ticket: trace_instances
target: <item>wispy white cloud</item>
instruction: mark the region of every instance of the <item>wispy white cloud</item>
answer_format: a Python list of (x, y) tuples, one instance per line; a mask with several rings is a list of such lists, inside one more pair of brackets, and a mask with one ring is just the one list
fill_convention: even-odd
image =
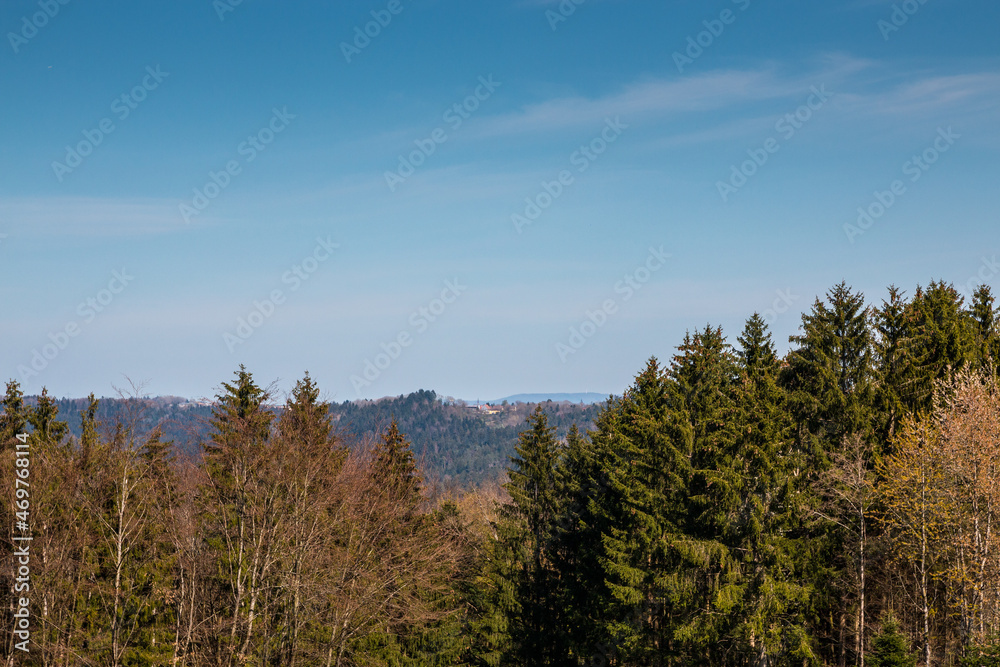
[(653, 79), (627, 84), (617, 91), (598, 97), (573, 96), (553, 99), (525, 106), (516, 112), (485, 119), (473, 130), (481, 136), (497, 136), (567, 129), (599, 123), (606, 117), (619, 115), (637, 120), (645, 118), (717, 110), (760, 101), (779, 99), (799, 95), (811, 85), (821, 82), (839, 83), (871, 65), (868, 61), (838, 55), (826, 57), (814, 70), (785, 75), (773, 64), (754, 69), (709, 71), (698, 75)]
[[(940, 122), (960, 118), (966, 125), (980, 117), (992, 123), (1000, 103), (1000, 75), (992, 72), (952, 75), (930, 75), (900, 83), (873, 72), (867, 78), (842, 79), (829, 86), (834, 96), (830, 105), (838, 111), (829, 115), (832, 121), (857, 125), (860, 121), (869, 124), (874, 131), (889, 125), (924, 133), (926, 122)], [(645, 145), (650, 150), (751, 137), (773, 130), (776, 119), (802, 103), (809, 92), (808, 87), (800, 87), (790, 96), (787, 108), (769, 108), (763, 113), (758, 107), (739, 110), (709, 125), (703, 124), (693, 128), (670, 133)], [(816, 82), (827, 80), (817, 76)]]
[(979, 108), (995, 108), (1000, 101), (1000, 73), (991, 72), (950, 75), (929, 75), (882, 90), (865, 93), (848, 94), (846, 97), (861, 107), (866, 107), (872, 113), (909, 115), (927, 113), (935, 113), (942, 110), (960, 110), (964, 113)]
[(601, 123), (604, 118), (617, 115), (638, 123), (656, 123), (703, 112), (724, 111), (726, 116), (669, 138), (672, 144), (688, 144), (729, 139), (773, 123), (774, 109), (790, 104), (789, 111), (802, 102), (812, 86), (825, 85), (835, 97), (834, 104), (855, 123), (858, 118), (905, 119), (908, 126), (920, 126), (920, 118), (933, 119), (948, 114), (967, 118), (985, 112), (993, 113), (1000, 104), (1000, 74), (990, 69), (956, 74), (925, 71), (902, 71), (896, 66), (834, 54), (813, 68), (789, 74), (774, 66), (742, 70), (718, 70), (691, 77), (653, 80), (629, 84), (618, 91), (599, 97), (564, 97), (529, 105), (516, 112), (485, 119), (473, 131), (483, 138), (576, 129)]
[(713, 73), (694, 78), (671, 81), (657, 80), (627, 85), (621, 92), (597, 98), (577, 97), (560, 98), (527, 106), (519, 111), (485, 120), (476, 129), (480, 135), (506, 135), (574, 128), (601, 122), (606, 117), (619, 115), (632, 119), (675, 112), (688, 112), (715, 109), (749, 99), (763, 99), (777, 94), (775, 77), (766, 71), (727, 71)]

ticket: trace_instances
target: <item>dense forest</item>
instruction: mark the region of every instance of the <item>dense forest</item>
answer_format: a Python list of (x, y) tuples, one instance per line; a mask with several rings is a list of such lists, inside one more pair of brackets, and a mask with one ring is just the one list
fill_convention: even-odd
[(79, 436), (70, 436), (55, 401), (45, 393), (29, 406), (15, 381), (8, 382), (0, 423), (4, 525), (12, 526), (0, 572), (14, 591), (23, 536), (30, 534), (30, 589), (18, 594), (29, 600), (30, 654), (18, 652), (19, 601), (5, 611), (5, 657), (30, 665), (426, 665), (805, 666), (1000, 665), (1000, 396), (997, 375), (1000, 347), (993, 294), (982, 286), (967, 303), (952, 285), (936, 281), (908, 295), (894, 287), (875, 305), (842, 282), (812, 304), (784, 356), (779, 356), (763, 318), (753, 314), (732, 343), (717, 326), (688, 333), (668, 362), (651, 358), (622, 395), (599, 407), (591, 429), (570, 427), (561, 438), (542, 408), (528, 415), (507, 470), (492, 481), (460, 489), (428, 485), (400, 422), (366, 421), (369, 431), (340, 429), (307, 373), (279, 411), (270, 408), (272, 398), (242, 366), (220, 392), (196, 456), (172, 448), (159, 429), (143, 429), (146, 400), (131, 398), (111, 423), (101, 423), (94, 399), (80, 411)]
[[(520, 432), (527, 428), (525, 418), (539, 404), (518, 402), (510, 405), (495, 405), (488, 411), (479, 411), (461, 401), (443, 399), (432, 391), (422, 390), (407, 395), (374, 400), (331, 402), (327, 409), (334, 427), (348, 444), (362, 440), (364, 435), (381, 431), (394, 419), (411, 443), (425, 482), (431, 485), (466, 487), (497, 479), (508, 463)], [(159, 429), (162, 435), (180, 454), (197, 456), (212, 431), (213, 408), (209, 405), (169, 396), (145, 399), (136, 424), (138, 430), (148, 432)], [(541, 406), (561, 439), (575, 423), (580, 428), (591, 428), (602, 406), (546, 401)], [(95, 415), (97, 422), (113, 424), (135, 409), (131, 398), (104, 398), (99, 401)], [(62, 399), (54, 400), (58, 412), (65, 415), (76, 415), (89, 408), (91, 399)], [(74, 419), (67, 422), (69, 436), (82, 437), (82, 422)], [(284, 406), (271, 404), (265, 408), (279, 418)], [(39, 397), (31, 396), (23, 400), (28, 407), (36, 405)]]

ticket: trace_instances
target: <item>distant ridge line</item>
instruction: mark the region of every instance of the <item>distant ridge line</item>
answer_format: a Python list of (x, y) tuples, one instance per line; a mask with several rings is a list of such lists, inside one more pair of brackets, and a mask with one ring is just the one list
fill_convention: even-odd
[[(562, 402), (564, 401), (576, 404), (581, 403), (587, 404), (602, 403), (608, 399), (609, 394), (602, 394), (594, 392), (584, 392), (580, 393), (529, 393), (517, 394), (486, 402), (493, 404), (499, 404), (506, 400), (509, 404), (518, 402), (527, 403), (541, 403), (550, 400), (554, 402)], [(469, 403), (475, 403), (473, 400)]]

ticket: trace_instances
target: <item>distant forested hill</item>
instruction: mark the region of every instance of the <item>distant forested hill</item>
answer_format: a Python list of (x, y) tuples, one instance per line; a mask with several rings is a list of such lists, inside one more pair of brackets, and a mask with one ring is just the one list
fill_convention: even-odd
[[(525, 428), (525, 419), (535, 407), (536, 403), (518, 403), (478, 408), (460, 403), (445, 403), (433, 391), (421, 390), (406, 396), (390, 397), (372, 401), (332, 403), (330, 409), (334, 424), (346, 434), (362, 438), (387, 428), (394, 418), (399, 428), (411, 441), (428, 481), (464, 486), (473, 485), (498, 476), (507, 466), (519, 433)], [(180, 451), (197, 455), (200, 443), (208, 437), (212, 406), (195, 404), (178, 397), (158, 397), (147, 399), (101, 398), (96, 419), (108, 426), (118, 418), (127, 419), (137, 418), (139, 430), (149, 432), (158, 426), (163, 430), (165, 440), (172, 440)], [(581, 404), (548, 401), (540, 404), (562, 439), (572, 424), (577, 424), (581, 430), (590, 429), (603, 404)], [(68, 422), (72, 434), (79, 438), (81, 427), (80, 413), (88, 407), (88, 399), (58, 399), (59, 418)]]
[[(526, 427), (525, 420), (536, 404), (518, 403), (490, 408), (493, 413), (459, 404), (443, 404), (433, 391), (422, 390), (408, 395), (368, 402), (334, 404), (331, 408), (336, 424), (353, 433), (362, 434), (384, 429), (394, 417), (401, 430), (411, 439), (415, 453), (430, 477), (463, 485), (477, 483), (495, 476), (508, 465), (519, 433)], [(601, 408), (599, 404), (587, 405), (549, 402), (541, 404), (561, 439), (575, 422), (581, 429), (590, 429)]]

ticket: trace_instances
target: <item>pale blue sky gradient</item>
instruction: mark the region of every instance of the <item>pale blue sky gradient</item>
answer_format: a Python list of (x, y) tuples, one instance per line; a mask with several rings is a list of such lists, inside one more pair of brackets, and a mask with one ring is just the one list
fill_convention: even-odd
[[(307, 369), (333, 400), (400, 394), (424, 388), (463, 398), (492, 398), (520, 392), (621, 392), (650, 354), (668, 359), (686, 330), (721, 323), (733, 343), (748, 315), (774, 307), (774, 336), (782, 351), (814, 297), (844, 279), (879, 303), (891, 282), (908, 291), (935, 278), (966, 285), (997, 253), (1000, 80), (1000, 4), (983, 0), (928, 0), (891, 33), (892, 2), (793, 3), (761, 0), (690, 2), (587, 0), (552, 29), (559, 2), (408, 1), (348, 64), (341, 47), (390, 3), (244, 1), (222, 15), (210, 1), (92, 3), (69, 0), (31, 38), (14, 39), (41, 9), (37, 1), (7, 0), (0, 9), (0, 305), (0, 375), (61, 396), (108, 395), (129, 376), (152, 394), (208, 396), (244, 362), (260, 381), (286, 392)], [(843, 229), (898, 178), (906, 191), (852, 244)], [(556, 347), (610, 298), (617, 308), (578, 351), (561, 359)], [(512, 219), (566, 170), (572, 180), (532, 224), (516, 229)], [(672, 258), (627, 299), (616, 286), (660, 246)], [(779, 147), (724, 201), (718, 186), (771, 139)], [(204, 210), (186, 220), (181, 210), (232, 161), (237, 171)], [(115, 126), (71, 172), (52, 167), (107, 119)], [(385, 173), (428, 140), (435, 149), (410, 176), (390, 190)], [(950, 128), (955, 138), (915, 182), (903, 169)], [(245, 341), (232, 342), (241, 323), (277, 289), (282, 300)], [(600, 136), (609, 119), (625, 126), (600, 155), (577, 152)], [(679, 68), (677, 59), (699, 35), (706, 47)], [(102, 292), (122, 269), (130, 278), (120, 293)], [(463, 287), (450, 303), (437, 302), (450, 279)], [(86, 300), (111, 301), (88, 322)], [(455, 104), (477, 107), (455, 125)], [(273, 140), (260, 150), (248, 148), (251, 135)], [(366, 362), (385, 366), (365, 381)], [(388, 360), (400, 335), (411, 342)]]

